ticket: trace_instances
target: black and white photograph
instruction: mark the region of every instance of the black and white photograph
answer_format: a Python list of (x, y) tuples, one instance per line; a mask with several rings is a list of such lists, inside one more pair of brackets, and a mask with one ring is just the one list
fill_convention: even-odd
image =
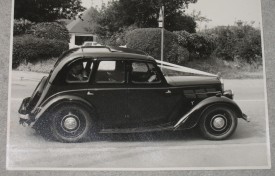
[(12, 12), (11, 47), (9, 79), (6, 162), (6, 170), (119, 171), (219, 170), (271, 169), (271, 159), (264, 49), (261, 0), (13, 0)]

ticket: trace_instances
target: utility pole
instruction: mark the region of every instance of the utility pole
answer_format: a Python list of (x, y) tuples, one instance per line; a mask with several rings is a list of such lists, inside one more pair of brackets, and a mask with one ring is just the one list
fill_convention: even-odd
[[(161, 61), (163, 61), (164, 57), (163, 59), (164, 55), (164, 7), (163, 5), (160, 9), (159, 17), (158, 19), (159, 27), (162, 28), (161, 33)], [(161, 65), (162, 66), (162, 62)], [(162, 67), (160, 68), (162, 69)]]

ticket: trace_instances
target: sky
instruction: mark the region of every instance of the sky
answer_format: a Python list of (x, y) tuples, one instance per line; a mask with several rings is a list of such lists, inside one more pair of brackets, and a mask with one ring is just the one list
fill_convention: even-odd
[[(260, 27), (261, 17), (261, 0), (198, 0), (198, 2), (194, 4), (190, 4), (186, 12), (187, 14), (191, 14), (194, 9), (198, 13), (200, 11), (202, 16), (206, 17), (212, 21), (211, 22), (198, 24), (199, 29), (209, 28), (221, 25), (233, 25), (237, 20), (241, 20), (249, 23), (254, 20), (254, 27)], [(82, 5), (87, 8), (98, 5), (100, 7), (102, 2), (108, 2), (108, 0), (82, 0)]]
[[(248, 22), (255, 21), (254, 25), (255, 27), (259, 27), (259, 23), (261, 22), (261, 4), (260, 0), (198, 0), (198, 2), (194, 4), (190, 4), (189, 7), (185, 12), (190, 13), (194, 10), (198, 12), (199, 11), (201, 12), (202, 16), (204, 16), (211, 20), (213, 20), (206, 24), (208, 27), (212, 27), (220, 25), (233, 25), (235, 21), (240, 20)], [(204, 24), (199, 24), (202, 26), (200, 27), (205, 27), (205, 22)]]

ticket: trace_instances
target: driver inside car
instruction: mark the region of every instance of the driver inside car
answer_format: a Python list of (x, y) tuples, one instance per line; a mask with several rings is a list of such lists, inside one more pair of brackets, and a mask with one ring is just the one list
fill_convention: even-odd
[(74, 64), (69, 72), (67, 80), (70, 81), (84, 81), (88, 80), (88, 75), (86, 70), (84, 69), (83, 64), (82, 62), (77, 62), (79, 63), (75, 63), (75, 66)]

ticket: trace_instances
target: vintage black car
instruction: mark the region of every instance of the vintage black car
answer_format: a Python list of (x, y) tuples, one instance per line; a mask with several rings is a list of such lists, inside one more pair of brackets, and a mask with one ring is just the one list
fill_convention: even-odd
[(248, 121), (247, 117), (233, 100), (233, 96), (232, 91), (224, 91), (223, 84), (220, 77), (216, 76), (166, 76), (155, 59), (143, 52), (125, 48), (117, 48), (102, 46), (96, 46), (92, 47), (81, 47), (72, 49), (64, 53), (58, 60), (48, 77), (43, 77), (34, 91), (32, 96), (24, 99), (19, 110), (21, 124), (32, 126), (35, 130), (44, 129), (49, 129), (56, 140), (64, 142), (77, 142), (92, 134), (101, 133), (125, 133), (148, 132), (164, 130), (168, 130), (173, 131), (198, 127), (204, 137), (213, 140), (222, 140), (228, 138), (235, 130), (237, 126), (238, 118), (242, 118)]

